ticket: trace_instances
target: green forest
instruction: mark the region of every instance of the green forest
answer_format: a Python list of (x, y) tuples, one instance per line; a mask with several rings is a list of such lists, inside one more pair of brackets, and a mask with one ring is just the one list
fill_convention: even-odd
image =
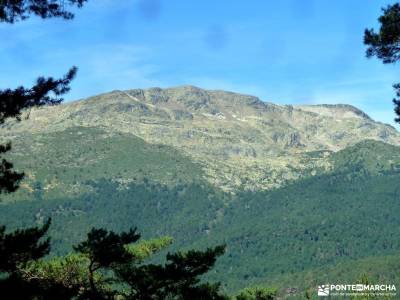
[[(149, 179), (140, 184), (130, 184), (121, 188), (119, 184), (101, 179), (84, 183), (96, 191), (74, 199), (66, 198), (48, 200), (42, 199), (40, 192), (35, 193), (35, 199), (1, 204), (0, 217), (11, 229), (43, 224), (48, 218), (54, 220), (48, 232), (52, 242), (51, 257), (69, 254), (73, 246), (83, 239), (92, 226), (106, 228), (119, 233), (135, 226), (145, 239), (170, 236), (174, 242), (152, 259), (158, 262), (167, 251), (199, 249), (226, 244), (225, 254), (219, 258), (214, 269), (205, 277), (222, 283), (222, 288), (229, 293), (235, 293), (247, 286), (260, 285), (282, 289), (292, 287), (303, 292), (316, 285), (320, 275), (331, 282), (344, 279), (341, 274), (351, 265), (357, 265), (348, 276), (355, 280), (366, 272), (372, 278), (386, 278), (397, 281), (395, 275), (400, 266), (394, 259), (400, 250), (400, 237), (398, 232), (400, 207), (397, 202), (400, 191), (396, 184), (400, 178), (397, 164), (382, 165), (381, 161), (389, 161), (400, 153), (398, 148), (378, 142), (368, 141), (334, 154), (332, 159), (337, 167), (328, 174), (312, 177), (272, 191), (240, 192), (234, 195), (220, 191), (206, 183), (176, 185), (172, 187), (153, 183)], [(386, 268), (371, 268), (370, 260), (375, 264)], [(315, 274), (302, 277), (302, 274)], [(377, 154), (382, 159), (376, 160)], [(310, 282), (307, 278), (315, 278)]]

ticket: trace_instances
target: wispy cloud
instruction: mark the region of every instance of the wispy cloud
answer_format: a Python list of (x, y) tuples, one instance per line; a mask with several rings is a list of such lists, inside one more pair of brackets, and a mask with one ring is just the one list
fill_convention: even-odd
[[(84, 86), (78, 81), (76, 84), (76, 90), (78, 90), (80, 95), (88, 96), (99, 91), (107, 91), (117, 89), (125, 89), (163, 85), (162, 82), (156, 79), (159, 67), (151, 62), (151, 50), (143, 46), (127, 44), (100, 44), (70, 52), (68, 54), (72, 61), (78, 61), (80, 72), (79, 76), (85, 78), (83, 82)], [(65, 53), (58, 53), (53, 60), (58, 61), (57, 56), (64, 57)], [(72, 100), (75, 97), (74, 92), (68, 97)], [(86, 92), (82, 93), (83, 89)]]
[[(97, 93), (104, 92), (116, 89), (127, 89), (137, 87), (164, 86), (161, 81), (155, 79), (159, 68), (157, 65), (150, 63), (152, 54), (152, 50), (139, 45), (125, 44), (96, 44), (75, 48), (73, 46), (52, 52), (39, 53), (36, 58), (36, 62), (31, 65), (30, 71), (32, 80), (37, 76), (42, 74), (41, 65), (53, 66), (51, 68), (47, 67), (47, 70), (51, 69), (51, 71), (49, 75), (59, 76), (68, 70), (73, 65), (77, 65), (79, 68), (77, 79), (72, 83), (72, 89), (71, 93), (67, 95), (67, 99), (75, 99), (90, 96)], [(1, 78), (8, 75), (0, 74), (0, 81), (6, 81)], [(28, 82), (21, 82), (25, 84), (31, 84)], [(16, 77), (13, 81), (17, 81)]]

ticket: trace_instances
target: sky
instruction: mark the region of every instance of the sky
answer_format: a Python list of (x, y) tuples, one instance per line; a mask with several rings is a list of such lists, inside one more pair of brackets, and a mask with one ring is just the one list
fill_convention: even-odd
[(366, 59), (363, 33), (366, 27), (377, 27), (381, 8), (388, 5), (390, 1), (370, 0), (217, 0), (186, 1), (182, 0), (89, 0), (88, 4), (75, 12), (75, 20), (69, 21), (56, 19), (43, 21), (37, 18), (15, 24), (0, 24), (0, 88), (14, 87), (33, 84), (35, 79), (41, 75), (60, 77), (74, 64), (80, 69), (70, 92), (65, 98), (67, 102), (113, 90), (124, 89), (194, 85), (202, 88), (227, 90), (258, 96), (261, 100), (281, 104), (327, 104), (346, 103), (360, 108), (376, 120), (394, 125), (393, 106), (391, 100), (394, 95), (392, 84), (399, 81), (400, 66), (383, 64), (376, 59)]

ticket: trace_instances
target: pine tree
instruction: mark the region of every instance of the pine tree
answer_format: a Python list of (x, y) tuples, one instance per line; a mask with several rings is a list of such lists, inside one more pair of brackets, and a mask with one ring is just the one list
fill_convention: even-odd
[[(88, 234), (87, 239), (73, 249), (88, 258), (89, 289), (82, 287), (88, 291), (81, 295), (84, 299), (111, 299), (117, 296), (127, 300), (152, 299), (178, 299), (227, 299), (219, 290), (221, 285), (201, 282), (200, 278), (213, 267), (218, 256), (224, 253), (225, 246), (219, 246), (201, 251), (192, 250), (185, 253), (181, 252), (166, 255), (166, 265), (156, 264), (144, 264), (143, 259), (148, 258), (140, 254), (140, 247), (133, 246), (140, 238), (135, 229), (118, 234), (104, 229), (92, 229)], [(156, 251), (169, 244), (170, 239), (153, 240), (154, 250)]]
[(0, 280), (0, 288), (2, 296), (9, 295), (11, 299), (31, 299), (35, 295), (40, 295), (46, 292), (34, 281), (25, 281), (19, 272), (20, 268), (26, 265), (32, 260), (36, 260), (48, 254), (50, 250), (50, 239), (44, 237), (50, 225), (51, 221), (50, 218), (41, 228), (35, 227), (25, 229), (17, 230), (11, 233), (6, 233), (5, 226), (0, 227), (0, 272), (2, 276)]
[(166, 255), (167, 263), (164, 265), (149, 264), (145, 265), (128, 264), (116, 265), (115, 272), (120, 281), (129, 286), (129, 291), (126, 296), (126, 299), (138, 300), (145, 299), (175, 299), (179, 300), (190, 299), (228, 299), (224, 295), (220, 293), (220, 283), (213, 284), (205, 282), (201, 282), (200, 278), (211, 269), (214, 265), (218, 256), (224, 253), (225, 246), (218, 246), (214, 248), (209, 248), (204, 251), (198, 251), (192, 250), (185, 253), (181, 252)]
[(89, 293), (85, 295), (91, 299), (106, 299), (106, 296), (112, 296), (113, 293), (100, 290), (95, 283), (95, 272), (101, 269), (104, 271), (111, 269), (115, 265), (125, 264), (134, 259), (134, 257), (125, 246), (136, 242), (140, 237), (140, 235), (136, 233), (136, 229), (132, 229), (128, 232), (124, 232), (119, 234), (103, 229), (97, 229), (93, 228), (88, 234), (87, 239), (79, 244), (74, 249), (85, 256), (89, 259), (88, 272), (90, 287)]
[[(384, 64), (395, 63), (400, 60), (400, 4), (398, 3), (393, 5), (389, 5), (385, 8), (382, 9), (383, 13), (378, 19), (380, 26), (379, 31), (375, 33), (374, 29), (366, 29), (364, 36), (364, 44), (368, 46), (366, 53), (368, 58), (375, 56), (383, 62)], [(395, 112), (397, 116), (394, 120), (400, 124), (400, 83), (397, 83), (392, 86), (395, 90), (396, 96), (393, 100), (395, 107)]]
[[(50, 219), (43, 226), (17, 230), (8, 234), (4, 226), (0, 227), (0, 283), (1, 297), (8, 299), (32, 299), (36, 297), (43, 299), (54, 299), (53, 294), (67, 295), (59, 291), (64, 287), (53, 284), (45, 286), (35, 278), (28, 281), (20, 274), (19, 269), (30, 261), (39, 259), (50, 252), (50, 241), (44, 237), (50, 225)], [(61, 96), (70, 90), (69, 84), (76, 75), (77, 67), (72, 67), (62, 79), (39, 77), (34, 86), (27, 88), (21, 86), (15, 89), (0, 89), (0, 126), (10, 117), (20, 121), (23, 110), (38, 106), (59, 104), (62, 100)], [(26, 19), (31, 15), (37, 15), (44, 19), (56, 17), (71, 19), (74, 15), (66, 9), (67, 5), (74, 5), (81, 7), (86, 0), (55, 1), (51, 0), (0, 0), (0, 23), (12, 23)], [(13, 170), (13, 164), (5, 159), (4, 155), (11, 150), (11, 144), (0, 145), (0, 193), (11, 193), (16, 191), (19, 183), (25, 175)]]
[[(22, 111), (34, 107), (59, 104), (63, 100), (61, 96), (70, 90), (70, 84), (77, 72), (77, 67), (72, 67), (62, 79), (55, 79), (51, 77), (46, 78), (42, 76), (37, 79), (35, 85), (29, 88), (21, 86), (15, 89), (0, 89), (0, 126), (9, 118), (14, 118), (20, 122)], [(39, 16), (44, 19), (53, 18), (57, 17), (67, 19), (72, 19), (74, 14), (67, 10), (67, 6), (74, 6), (81, 7), (88, 0), (69, 0), (65, 1), (61, 0), (0, 0), (0, 23), (13, 23), (19, 21), (25, 20), (32, 15)], [(25, 174), (13, 171), (13, 164), (4, 158), (4, 154), (11, 150), (11, 143), (4, 145), (0, 145), (0, 194), (5, 192), (8, 193), (16, 191), (18, 184)]]

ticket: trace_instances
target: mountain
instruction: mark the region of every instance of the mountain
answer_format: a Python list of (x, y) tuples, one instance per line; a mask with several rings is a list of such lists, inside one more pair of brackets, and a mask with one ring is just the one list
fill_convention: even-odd
[[(332, 165), (327, 158), (330, 154), (364, 140), (371, 139), (395, 145), (400, 145), (400, 135), (393, 127), (375, 121), (356, 108), (348, 105), (283, 106), (264, 102), (256, 97), (221, 91), (209, 91), (190, 86), (177, 87), (179, 88), (117, 91), (58, 106), (35, 109), (29, 112), (30, 119), (16, 124), (11, 122), (3, 126), (2, 137), (14, 141), (16, 154), (19, 149), (28, 148), (36, 158), (41, 152), (60, 147), (56, 137), (74, 135), (73, 141), (80, 140), (75, 136), (83, 130), (102, 130), (103, 134), (89, 133), (96, 138), (87, 140), (85, 144), (92, 143), (92, 148), (97, 148), (98, 136), (104, 143), (117, 144), (112, 140), (123, 135), (127, 140), (139, 138), (150, 145), (163, 145), (171, 147), (200, 166), (204, 178), (210, 183), (226, 191), (233, 191), (237, 189), (255, 190), (276, 188), (288, 182), (332, 169)], [(80, 168), (91, 168), (94, 163), (100, 163), (101, 159), (94, 151), (84, 151), (85, 157), (79, 161)], [(55, 186), (65, 184), (54, 176), (46, 179), (46, 191), (50, 192)], [(83, 150), (80, 146), (69, 150), (69, 146), (61, 152), (71, 156), (67, 159), (77, 165), (75, 150)], [(117, 180), (131, 180), (132, 171), (125, 174), (111, 174), (107, 176)], [(29, 173), (30, 179), (38, 177), (36, 165)], [(26, 170), (27, 165), (21, 163), (20, 167)], [(69, 168), (68, 162), (65, 167)]]
[(344, 272), (350, 282), (365, 272), (375, 279), (398, 280), (392, 276), (400, 269), (400, 264), (393, 263), (400, 254), (400, 233), (396, 230), (400, 225), (400, 192), (398, 185), (400, 178), (400, 135), (393, 127), (375, 121), (356, 108), (347, 105), (283, 106), (263, 102), (255, 97), (220, 91), (209, 91), (187, 86), (179, 88), (117, 91), (58, 106), (36, 109), (26, 113), (30, 118), (19, 123), (9, 122), (1, 127), (2, 140), (12, 140), (14, 148), (9, 158), (28, 175), (18, 193), (2, 197), (0, 219), (10, 228), (42, 223), (48, 216), (53, 218), (51, 232), (54, 254), (66, 253), (93, 226), (101, 226), (120, 231), (136, 225), (145, 237), (169, 235), (175, 239), (170, 250), (198, 248), (225, 243), (228, 249), (209, 276), (223, 282), (226, 291), (235, 291), (250, 284), (277, 285), (283, 295), (294, 292), (298, 297), (306, 289), (326, 281), (338, 282)]

